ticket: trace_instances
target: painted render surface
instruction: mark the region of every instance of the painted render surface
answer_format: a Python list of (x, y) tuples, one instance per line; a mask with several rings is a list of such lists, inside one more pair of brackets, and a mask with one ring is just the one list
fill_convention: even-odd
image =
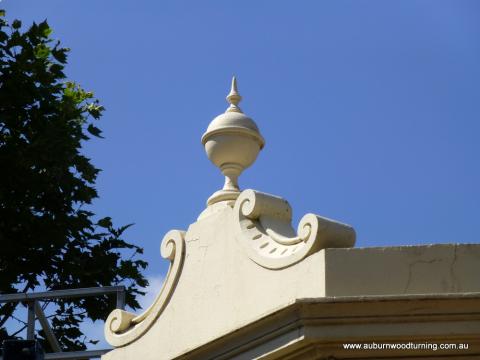
[(355, 241), (355, 231), (348, 225), (313, 214), (307, 214), (301, 220), (296, 231), (291, 225), (291, 209), (287, 201), (280, 197), (252, 190), (239, 191), (238, 176), (253, 163), (265, 142), (253, 120), (242, 113), (238, 105), (241, 99), (234, 78), (231, 91), (227, 98), (231, 106), (213, 121), (202, 138), (208, 156), (226, 177), (224, 188), (214, 193), (207, 201), (207, 207), (186, 232), (174, 230), (166, 235), (161, 246), (161, 255), (172, 262), (163, 287), (154, 304), (139, 315), (117, 309), (112, 312), (106, 322), (105, 337), (116, 349), (103, 356), (102, 360), (152, 359), (172, 359), (177, 358), (221, 337), (234, 335), (235, 331), (306, 299), (333, 299), (337, 297), (462, 294), (480, 292), (480, 245), (457, 244), (374, 248), (353, 248)]

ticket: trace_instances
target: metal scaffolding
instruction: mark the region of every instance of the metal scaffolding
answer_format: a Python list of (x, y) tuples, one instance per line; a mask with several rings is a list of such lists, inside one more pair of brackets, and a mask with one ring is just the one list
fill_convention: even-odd
[(35, 319), (39, 321), (44, 332), (47, 340), (54, 351), (53, 353), (46, 353), (44, 359), (58, 360), (77, 359), (85, 359), (98, 358), (112, 349), (107, 349), (83, 351), (63, 352), (54, 334), (39, 302), (51, 299), (60, 299), (86, 297), (110, 294), (116, 294), (116, 308), (125, 309), (125, 298), (126, 290), (124, 286), (107, 286), (105, 287), (100, 287), (73, 289), (57, 290), (53, 291), (30, 293), (24, 293), (4, 294), (0, 295), (0, 303), (16, 303), (21, 302), (27, 305), (27, 340), (35, 340)]

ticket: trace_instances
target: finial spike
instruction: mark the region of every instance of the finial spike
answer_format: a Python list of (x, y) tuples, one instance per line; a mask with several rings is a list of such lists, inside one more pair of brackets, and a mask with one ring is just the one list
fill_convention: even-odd
[(238, 94), (237, 81), (235, 76), (232, 77), (231, 89), (230, 94)]
[(239, 103), (242, 99), (243, 98), (239, 95), (237, 85), (237, 81), (235, 76), (233, 76), (232, 80), (230, 93), (228, 94), (226, 98), (230, 105), (226, 112), (237, 112), (242, 113), (242, 111), (238, 106)]

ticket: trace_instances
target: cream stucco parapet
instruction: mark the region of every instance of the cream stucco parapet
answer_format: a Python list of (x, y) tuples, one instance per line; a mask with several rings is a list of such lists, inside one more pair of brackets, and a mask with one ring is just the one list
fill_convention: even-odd
[(161, 314), (169, 301), (173, 293), (182, 269), (185, 256), (184, 231), (174, 230), (170, 230), (165, 236), (161, 244), (160, 252), (162, 257), (170, 260), (171, 264), (160, 292), (157, 296), (153, 304), (138, 316), (132, 313), (119, 309), (114, 310), (109, 316), (106, 321), (104, 331), (106, 339), (113, 346), (118, 347), (126, 345), (134, 341), (144, 334)]
[[(327, 247), (352, 247), (355, 241), (355, 231), (349, 226), (312, 214), (305, 215), (300, 222), (297, 234), (291, 226), (291, 208), (287, 201), (276, 196), (248, 189), (241, 192), (234, 205), (226, 202), (215, 204), (219, 208), (209, 215), (202, 217), (190, 227), (188, 232), (173, 230), (166, 234), (161, 245), (161, 256), (171, 261), (171, 265), (162, 288), (153, 304), (139, 316), (117, 308), (110, 314), (105, 325), (105, 338), (113, 347), (123, 347), (135, 342), (148, 332), (155, 323), (169, 320), (176, 308), (181, 308), (184, 302), (178, 294), (174, 296), (177, 291), (177, 284), (192, 295), (196, 296), (216, 283), (215, 279), (217, 271), (205, 271), (209, 265), (214, 269), (226, 269), (231, 261), (252, 264), (252, 276), (232, 277), (226, 282), (231, 286), (236, 282), (256, 278), (255, 266), (261, 271), (287, 268), (300, 262), (310, 255)], [(296, 277), (286, 273), (275, 276), (291, 282)], [(203, 273), (203, 282), (191, 280), (198, 277), (198, 273)], [(162, 320), (164, 310), (170, 309), (167, 319)], [(321, 266), (316, 270), (320, 272), (315, 278), (321, 283)], [(210, 260), (205, 251), (215, 254), (214, 260)], [(231, 234), (225, 238), (217, 232)], [(221, 288), (228, 289), (225, 283)], [(225, 252), (225, 246), (230, 250)]]
[(292, 265), (300, 261), (310, 254), (325, 248), (342, 248), (353, 247), (355, 242), (355, 231), (351, 226), (314, 214), (307, 214), (301, 219), (296, 234), (291, 225), (292, 211), (287, 201), (279, 197), (249, 189), (242, 192), (236, 201), (233, 214), (235, 218), (236, 232), (236, 238), (251, 260), (263, 267), (271, 269), (281, 269)]

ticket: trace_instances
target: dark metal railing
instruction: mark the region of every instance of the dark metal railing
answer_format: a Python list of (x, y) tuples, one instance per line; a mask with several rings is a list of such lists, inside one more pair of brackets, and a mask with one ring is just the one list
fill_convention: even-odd
[(61, 348), (54, 334), (39, 302), (51, 299), (60, 299), (86, 297), (110, 294), (116, 294), (116, 307), (120, 309), (125, 309), (125, 298), (126, 290), (124, 286), (107, 286), (103, 287), (72, 289), (59, 290), (31, 293), (22, 293), (6, 294), (0, 295), (0, 303), (12, 303), (21, 302), (26, 304), (27, 308), (27, 340), (34, 340), (35, 336), (35, 318), (39, 321), (47, 339), (54, 352), (45, 354), (44, 359), (66, 360), (69, 359), (85, 359), (98, 358), (112, 349), (108, 349), (68, 352), (62, 352)]

